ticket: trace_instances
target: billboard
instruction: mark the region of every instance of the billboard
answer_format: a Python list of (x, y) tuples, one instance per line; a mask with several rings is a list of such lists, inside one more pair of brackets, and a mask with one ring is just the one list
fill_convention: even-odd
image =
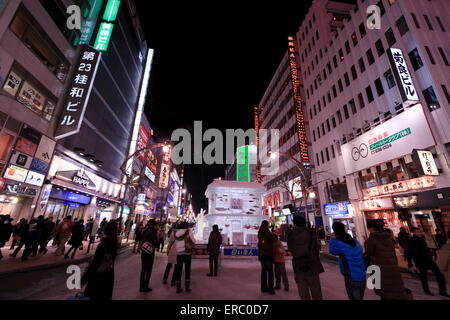
[[(290, 198), (293, 196), (296, 199), (302, 198), (302, 194), (301, 177), (298, 177), (289, 181)], [(292, 200), (294, 199), (289, 199)]]
[(415, 88), (405, 60), (401, 49), (394, 48), (390, 48), (387, 50), (389, 59), (393, 72), (395, 78), (398, 85), (398, 88), (403, 101), (407, 104), (412, 104), (418, 102), (419, 98), (417, 92)]
[[(139, 132), (137, 146), (137, 150), (141, 149), (146, 147), (149, 139), (149, 135), (143, 124), (141, 123)], [(143, 164), (145, 161), (145, 150), (138, 153), (138, 157), (142, 162)]]
[(409, 154), (415, 149), (424, 149), (435, 145), (435, 141), (420, 103), (416, 105), (349, 142), (341, 146), (341, 148), (346, 174), (350, 174), (358, 171), (378, 165), (384, 162), (399, 158)]
[(237, 165), (236, 163), (237, 171), (237, 181), (243, 181), (250, 182), (250, 176), (249, 159), (248, 146), (237, 147)]

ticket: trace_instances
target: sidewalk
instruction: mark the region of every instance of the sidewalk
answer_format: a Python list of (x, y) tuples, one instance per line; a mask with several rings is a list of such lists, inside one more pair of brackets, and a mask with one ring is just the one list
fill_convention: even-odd
[[(64, 256), (57, 256), (54, 254), (57, 248), (52, 246), (50, 241), (47, 247), (48, 252), (45, 254), (38, 253), (35, 257), (29, 256), (27, 261), (21, 261), (21, 258), (24, 248), (18, 253), (16, 258), (10, 257), (13, 250), (9, 250), (9, 243), (2, 249), (3, 259), (0, 260), (0, 278), (15, 273), (19, 273), (47, 269), (81, 263), (90, 261), (93, 256), (100, 241), (96, 240), (94, 244), (91, 244), (90, 251), (91, 252), (87, 253), (88, 241), (83, 241), (83, 250), (77, 250), (74, 259), (65, 259)], [(134, 240), (128, 240), (124, 239), (121, 243), (121, 247), (118, 253), (125, 248), (134, 244)], [(72, 246), (66, 245), (66, 253), (70, 248)], [(70, 256), (73, 255), (71, 251)]]

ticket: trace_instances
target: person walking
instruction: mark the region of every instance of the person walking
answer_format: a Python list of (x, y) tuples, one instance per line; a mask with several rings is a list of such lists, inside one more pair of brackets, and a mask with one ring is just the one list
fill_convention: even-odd
[(411, 251), (411, 236), (406, 230), (404, 227), (401, 227), (397, 237), (398, 243), (401, 248), (402, 248), (404, 256), (408, 263), (408, 269), (412, 274), (415, 270), (413, 268), (413, 261)]
[(103, 218), (103, 219), (100, 224), (99, 227), (98, 233), (98, 237), (101, 238), (105, 228), (108, 222), (107, 222), (106, 218)]
[(19, 244), (12, 254), (9, 255), (14, 258), (15, 258), (19, 252), (22, 248), (22, 247), (26, 246), (26, 245), (28, 241), (28, 235), (29, 225), (25, 219), (21, 219), (22, 224), (20, 228), (20, 240)]
[(434, 237), (438, 247), (438, 250), (447, 243), (447, 239), (445, 235), (440, 228), (436, 228), (435, 231), (436, 233)]
[(26, 219), (23, 219), (22, 217), (18, 223), (13, 226), (13, 230), (12, 235), (13, 236), (11, 245), (9, 250), (14, 250), (15, 246), (21, 243), (21, 237), (22, 229), (25, 227), (26, 223)]
[(383, 300), (406, 300), (407, 298), (401, 274), (397, 262), (397, 257), (395, 251), (395, 243), (390, 233), (383, 230), (383, 226), (376, 220), (369, 220), (367, 223), (367, 228), (371, 234), (364, 244), (365, 248), (365, 255), (369, 261), (367, 261), (367, 265), (374, 265), (380, 267), (381, 277), (381, 287), (374, 289), (375, 293)]
[(41, 228), (39, 236), (39, 253), (45, 254), (48, 252), (47, 247), (48, 242), (51, 234), (51, 225), (49, 222), (49, 218), (47, 218), (42, 221)]
[(156, 223), (155, 219), (151, 219), (147, 224), (146, 228), (144, 229), (142, 238), (141, 257), (141, 262), (140, 287), (140, 292), (150, 292), (153, 290), (149, 286), (155, 256), (155, 252), (158, 241), (157, 236)]
[[(132, 253), (140, 253), (141, 249), (142, 242), (142, 238), (143, 234), (142, 233), (144, 229), (143, 222), (142, 222), (136, 227), (135, 232), (135, 240)], [(137, 251), (136, 249), (137, 246)]]
[(53, 240), (52, 245), (58, 247), (59, 245), (59, 235), (57, 235), (56, 231), (58, 226), (61, 221), (60, 219), (57, 219), (54, 226), (52, 233)]
[(419, 274), (422, 286), (425, 293), (431, 296), (433, 296), (429, 288), (427, 274), (430, 269), (436, 277), (437, 282), (439, 287), (440, 295), (446, 297), (450, 297), (447, 293), (446, 286), (446, 281), (444, 276), (435, 262), (423, 236), (423, 233), (420, 232), (419, 228), (412, 228), (413, 236), (411, 239), (411, 245), (412, 255), (416, 266), (419, 270)]
[(23, 254), (21, 260), (23, 261), (27, 261), (30, 254), (34, 257), (36, 257), (40, 242), (40, 235), (44, 227), (44, 223), (42, 215), (37, 218), (30, 221), (27, 240)]
[(81, 219), (73, 226), (72, 230), (72, 234), (68, 243), (71, 247), (67, 252), (64, 257), (66, 259), (70, 258), (69, 257), (70, 252), (73, 250), (72, 254), (71, 259), (74, 259), (75, 254), (79, 247), (82, 246), (82, 243), (84, 235), (84, 221), (85, 220)]
[[(167, 248), (168, 262), (166, 266), (163, 278), (163, 283), (166, 284), (169, 276), (170, 271), (173, 265), (176, 265), (177, 261), (177, 248), (175, 244), (175, 234), (176, 230), (174, 226), (169, 230), (170, 234), (170, 235)], [(171, 286), (175, 286), (175, 272), (173, 272), (172, 275)]]
[(329, 248), (330, 255), (331, 254), (339, 257), (339, 265), (341, 274), (344, 276), (345, 287), (349, 300), (363, 300), (366, 286), (366, 272), (362, 247), (359, 242), (350, 236), (345, 230), (345, 225), (340, 222), (334, 222), (332, 228), (334, 232), (331, 236)]
[(194, 249), (195, 243), (195, 239), (187, 223), (184, 221), (179, 224), (178, 228), (175, 233), (175, 244), (177, 251), (177, 262), (175, 267), (175, 271), (176, 293), (181, 293), (183, 290), (181, 286), (181, 280), (183, 268), (183, 264), (185, 267), (185, 288), (186, 292), (191, 292), (190, 285), (191, 261), (192, 258), (191, 255)]
[(219, 229), (218, 225), (213, 225), (213, 229), (209, 237), (207, 246), (207, 250), (209, 253), (209, 264), (210, 272), (206, 275), (210, 277), (214, 276), (217, 276), (218, 272), (218, 260), (220, 253), (220, 249), (222, 242), (222, 237), (219, 231)]
[(1, 250), (2, 252), (2, 249), (9, 240), (13, 231), (13, 227), (11, 221), (12, 223), (13, 219), (11, 219), (9, 215), (4, 215), (6, 216), (0, 216), (0, 261), (3, 257)]
[(90, 263), (86, 271), (81, 278), (81, 286), (87, 285), (84, 292), (84, 296), (89, 298), (94, 301), (105, 300), (112, 300), (114, 285), (114, 265), (118, 250), (117, 225), (115, 221), (111, 221), (105, 225), (101, 241), (97, 248), (93, 258)]
[(274, 288), (276, 290), (281, 289), (281, 281), (283, 281), (284, 289), (285, 291), (289, 291), (289, 283), (285, 266), (285, 248), (283, 244), (276, 235), (276, 240), (274, 244), (274, 260), (275, 274), (276, 284)]
[(65, 246), (67, 241), (69, 240), (74, 223), (72, 222), (72, 218), (71, 216), (67, 216), (63, 221), (58, 224), (55, 231), (58, 238), (58, 247), (55, 253), (57, 255), (61, 255), (65, 253)]
[(438, 266), (443, 275), (445, 276), (447, 284), (450, 282), (450, 242), (449, 242), (445, 244), (438, 250), (437, 255), (436, 263)]
[(261, 224), (260, 228), (258, 232), (258, 257), (261, 264), (261, 291), (264, 293), (268, 292), (269, 294), (273, 295), (275, 294), (274, 287), (274, 275), (273, 271), (274, 267), (273, 264), (274, 248), (275, 236), (270, 230), (268, 221), (264, 220)]
[(316, 236), (306, 227), (306, 219), (298, 215), (293, 218), (294, 228), (288, 233), (287, 240), (288, 250), (292, 253), (293, 257), (292, 262), (296, 281), (300, 297), (303, 300), (323, 300), (320, 279), (319, 275), (324, 272), (324, 270), (319, 257), (320, 250)]

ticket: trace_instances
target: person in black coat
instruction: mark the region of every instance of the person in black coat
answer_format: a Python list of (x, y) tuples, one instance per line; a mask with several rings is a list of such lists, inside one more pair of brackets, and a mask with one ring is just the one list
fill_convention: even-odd
[(20, 243), (22, 229), (26, 223), (26, 219), (23, 219), (22, 217), (18, 223), (13, 226), (13, 230), (12, 235), (13, 237), (11, 245), (10, 250), (14, 250), (15, 246)]
[(23, 261), (27, 261), (30, 254), (32, 254), (33, 257), (37, 255), (37, 253), (40, 241), (40, 235), (43, 228), (44, 223), (44, 219), (42, 215), (36, 219), (32, 219), (30, 222), (28, 232), (27, 240), (25, 246), (25, 247), (21, 260)]
[(43, 254), (47, 253), (47, 243), (48, 243), (51, 232), (51, 225), (49, 222), (49, 218), (45, 219), (41, 225), (40, 236), (39, 234), (40, 239), (39, 242), (40, 246), (39, 253), (43, 253)]
[(22, 248), (22, 247), (26, 246), (27, 242), (28, 242), (28, 238), (29, 224), (28, 224), (26, 219), (21, 219), (20, 236), (20, 240), (19, 244), (12, 254), (9, 255), (14, 258), (15, 258), (19, 252)]
[(65, 255), (64, 257), (67, 259), (69, 258), (69, 254), (73, 249), (72, 257), (70, 258), (74, 259), (74, 258), (76, 251), (82, 244), (83, 239), (84, 235), (84, 219), (80, 219), (74, 226), (72, 230), (72, 234), (70, 239), (67, 244), (71, 245), (71, 247)]
[(446, 288), (446, 282), (445, 278), (434, 261), (431, 254), (430, 250), (427, 245), (418, 228), (412, 228), (413, 236), (410, 240), (411, 251), (416, 267), (418, 268), (422, 286), (426, 294), (433, 296), (429, 289), (427, 275), (428, 270), (431, 270), (436, 277), (438, 284), (441, 296), (450, 297), (447, 293)]
[(156, 223), (155, 219), (151, 219), (147, 224), (147, 225), (143, 232), (141, 252), (141, 261), (142, 265), (140, 277), (140, 292), (149, 292), (153, 290), (149, 286), (149, 284), (153, 266), (156, 246), (158, 245), (158, 240), (156, 227)]
[(5, 216), (1, 216), (0, 225), (0, 259), (4, 258), (3, 257), (1, 250), (9, 240), (11, 236), (13, 229), (13, 227), (11, 223), (14, 219), (11, 219), (9, 215)]
[(81, 286), (87, 285), (83, 295), (93, 301), (112, 300), (114, 285), (114, 265), (117, 255), (119, 244), (118, 246), (117, 232), (117, 223), (113, 220), (106, 224), (103, 233), (103, 237), (100, 243), (97, 247), (95, 254), (81, 280)]

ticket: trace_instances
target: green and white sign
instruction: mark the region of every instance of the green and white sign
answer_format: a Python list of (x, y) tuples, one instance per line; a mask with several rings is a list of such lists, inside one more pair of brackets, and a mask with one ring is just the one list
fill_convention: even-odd
[(78, 44), (89, 44), (96, 26), (99, 14), (100, 14), (103, 3), (103, 0), (91, 0), (91, 9), (88, 15), (83, 19), (81, 29), (81, 36)]
[(248, 146), (244, 146), (237, 148), (237, 181), (243, 181), (250, 182), (250, 176), (249, 157)]
[(98, 34), (94, 45), (94, 49), (102, 52), (106, 52), (108, 48), (112, 33), (114, 25), (111, 23), (102, 22), (100, 26)]
[(106, 7), (103, 17), (103, 20), (109, 22), (113, 22), (116, 20), (120, 4), (120, 0), (109, 0)]

